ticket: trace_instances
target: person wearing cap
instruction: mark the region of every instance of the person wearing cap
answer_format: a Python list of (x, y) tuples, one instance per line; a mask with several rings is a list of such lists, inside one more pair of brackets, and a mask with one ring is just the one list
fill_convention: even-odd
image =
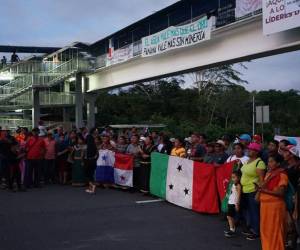
[(255, 198), (256, 193), (257, 189), (256, 186), (263, 182), (266, 168), (265, 164), (259, 156), (261, 149), (261, 144), (253, 142), (248, 145), (249, 161), (241, 167), (242, 177), (241, 176), (242, 191), (243, 192), (242, 199), (242, 206), (244, 207), (244, 211), (246, 215), (247, 220), (247, 224), (248, 230), (244, 232), (248, 240), (254, 240), (258, 238), (260, 233), (259, 228), (260, 221), (259, 212), (259, 205)]
[(32, 187), (32, 185), (35, 187), (40, 187), (40, 178), (42, 165), (42, 161), (44, 157), (45, 151), (45, 143), (43, 138), (38, 136), (40, 132), (38, 128), (33, 128), (32, 131), (32, 135), (28, 140), (26, 145), (27, 157), (27, 162), (26, 177), (25, 186), (28, 188)]
[(248, 146), (251, 142), (251, 136), (247, 134), (242, 134), (242, 135), (238, 137), (239, 142), (244, 145), (245, 149), (245, 155), (248, 156)]
[(215, 166), (219, 166), (225, 163), (228, 157), (228, 156), (225, 152), (225, 146), (226, 146), (224, 141), (222, 140), (217, 140), (217, 142), (215, 144), (214, 152), (213, 156), (213, 160), (212, 162)]
[[(295, 199), (294, 209), (292, 213), (292, 218), (290, 215), (289, 219), (292, 221), (299, 221), (299, 196), (300, 192), (299, 188), (300, 168), (300, 161), (299, 157), (300, 155), (298, 150), (296, 146), (292, 145), (287, 145), (283, 151), (283, 153), (282, 151), (283, 157), (287, 164), (286, 169), (287, 174), (290, 182), (296, 192)], [(292, 232), (289, 236), (290, 240), (290, 247), (295, 247), (297, 242), (297, 233), (295, 228), (293, 227), (292, 227), (288, 230)], [(289, 226), (294, 224), (290, 223), (289, 222)]]

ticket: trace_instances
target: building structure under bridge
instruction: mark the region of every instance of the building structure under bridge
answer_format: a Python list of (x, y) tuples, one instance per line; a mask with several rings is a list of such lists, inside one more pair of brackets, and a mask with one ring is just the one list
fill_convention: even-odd
[[(95, 125), (95, 99), (99, 90), (113, 88), (194, 71), (200, 71), (204, 69), (225, 64), (239, 62), (292, 51), (300, 50), (300, 27), (292, 28), (266, 35), (263, 29), (262, 5), (252, 6), (246, 10), (239, 8), (242, 1), (232, 0), (181, 0), (102, 39), (91, 44), (76, 43), (62, 48), (51, 48), (0, 46), (0, 52), (17, 51), (43, 53), (41, 57), (35, 57), (10, 65), (0, 70), (0, 109), (1, 117), (0, 124), (12, 127), (30, 123), (35, 127), (40, 119), (44, 119), (45, 113), (51, 116), (54, 111), (61, 114), (61, 122), (74, 121), (77, 128), (87, 124), (90, 128)], [(20, 114), (22, 119), (16, 119)]]

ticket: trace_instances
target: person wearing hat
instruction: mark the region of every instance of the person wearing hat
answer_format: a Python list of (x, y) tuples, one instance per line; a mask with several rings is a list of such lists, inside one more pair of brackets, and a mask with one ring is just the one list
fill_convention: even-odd
[(224, 141), (222, 140), (217, 140), (217, 143), (216, 141), (214, 150), (215, 151), (213, 155), (213, 159), (212, 163), (216, 166), (220, 166), (220, 165), (225, 163), (228, 157), (229, 156), (225, 153), (225, 149), (226, 145)]
[(260, 233), (259, 226), (260, 222), (259, 211), (259, 205), (255, 198), (257, 189), (256, 185), (258, 185), (263, 182), (265, 174), (266, 166), (265, 164), (259, 156), (261, 149), (261, 144), (253, 142), (248, 145), (249, 158), (248, 162), (242, 166), (241, 170), (242, 174), (241, 181), (243, 195), (242, 196), (242, 206), (246, 215), (247, 221), (247, 229), (244, 233), (247, 237), (248, 240), (254, 240), (258, 238)]
[(238, 137), (238, 141), (242, 144), (244, 145), (245, 149), (245, 155), (248, 156), (248, 146), (251, 142), (251, 136), (247, 134), (242, 134), (242, 135)]
[(45, 143), (43, 138), (38, 136), (40, 132), (38, 128), (33, 128), (32, 131), (32, 135), (28, 140), (27, 145), (26, 143), (27, 158), (27, 162), (26, 177), (25, 186), (28, 188), (32, 187), (32, 185), (35, 187), (40, 187), (40, 177), (42, 165), (42, 161), (44, 157), (45, 149)]

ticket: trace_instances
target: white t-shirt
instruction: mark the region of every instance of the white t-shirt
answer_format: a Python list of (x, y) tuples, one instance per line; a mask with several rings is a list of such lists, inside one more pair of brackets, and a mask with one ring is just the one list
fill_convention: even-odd
[(247, 163), (249, 161), (249, 157), (245, 155), (244, 156), (240, 158), (235, 155), (233, 155), (229, 157), (226, 162), (228, 162), (226, 163), (231, 162), (236, 160), (240, 160), (243, 165)]
[(238, 195), (237, 186), (234, 184), (233, 184), (231, 189), (231, 193), (228, 200), (228, 204), (232, 205), (236, 205), (238, 202)]

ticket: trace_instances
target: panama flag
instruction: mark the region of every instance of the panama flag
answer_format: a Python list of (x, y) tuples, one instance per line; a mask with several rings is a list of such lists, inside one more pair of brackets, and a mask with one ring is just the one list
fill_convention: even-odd
[(114, 174), (114, 178), (115, 184), (119, 184), (117, 185), (132, 187), (133, 185), (133, 156), (131, 155), (116, 153), (115, 155)]
[(115, 162), (115, 154), (113, 151), (107, 150), (99, 150), (99, 155), (97, 161), (97, 167), (95, 173), (95, 180), (100, 183), (114, 183), (114, 167), (113, 169)]
[(157, 153), (153, 153), (151, 156), (152, 163), (151, 167), (150, 190), (151, 193), (172, 203), (185, 208), (204, 213), (219, 213), (219, 200), (216, 176), (216, 167), (210, 164), (206, 164), (192, 161), (187, 159), (165, 155)]

